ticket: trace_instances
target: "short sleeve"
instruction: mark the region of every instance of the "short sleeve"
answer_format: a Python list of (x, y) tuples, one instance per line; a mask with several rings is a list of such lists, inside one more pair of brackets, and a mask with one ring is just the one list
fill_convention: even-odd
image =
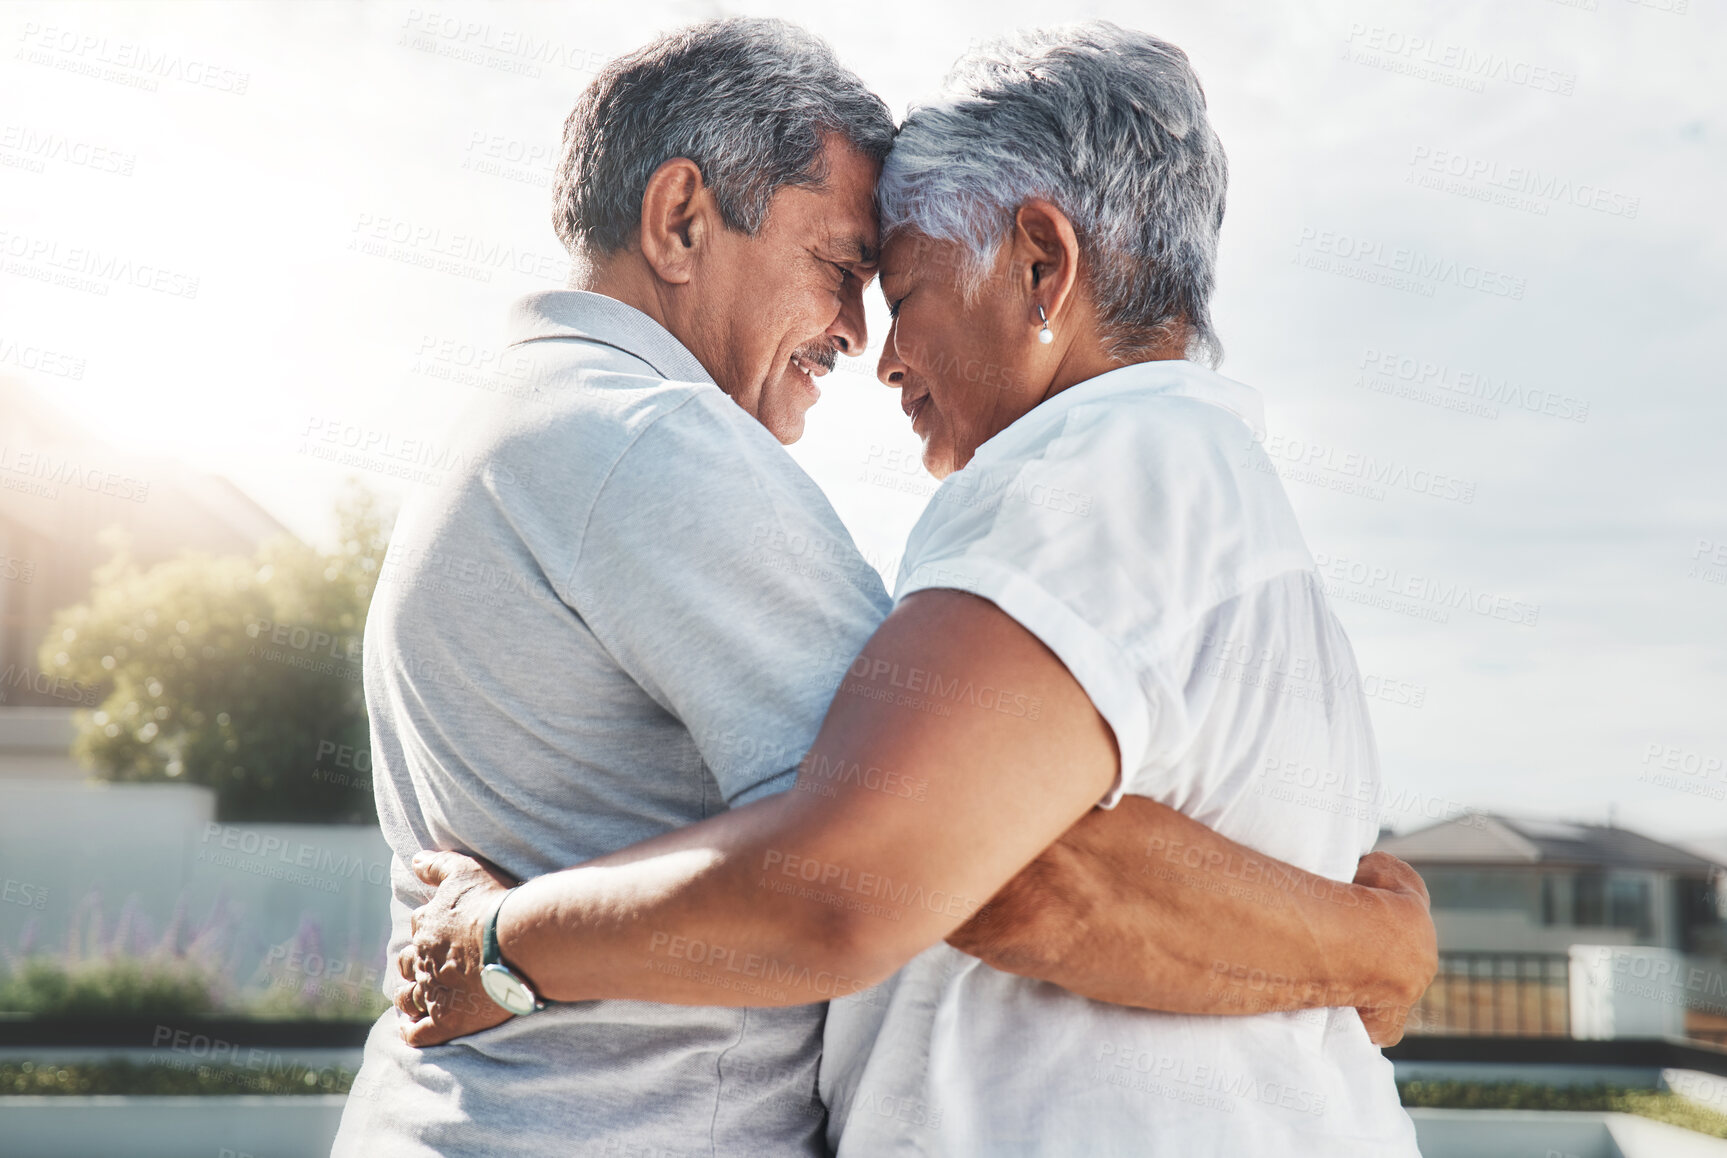
[(1166, 760), (1183, 742), (1189, 723), (1176, 657), (1184, 634), (1236, 581), (1247, 538), (1227, 442), (1246, 440), (1247, 432), (1231, 414), (1206, 402), (1173, 399), (1140, 404), (1079, 406), (1040, 422), (1035, 409), (996, 446), (985, 445), (966, 468), (946, 480), (910, 538), (896, 596), (936, 587), (964, 590), (990, 600), (1043, 642), (1065, 665), (1114, 732), (1120, 759), (1116, 782), (1101, 806), (1112, 807), (1146, 766)]
[(891, 607), (884, 588), (821, 492), (771, 436), (718, 391), (705, 391), (650, 423), (630, 444), (598, 490), (565, 591), (560, 592), (628, 675), (686, 727), (729, 804), (738, 805), (790, 786), (847, 668)]
[(1075, 610), (1010, 561), (978, 552), (920, 567), (906, 576), (898, 592), (900, 599), (919, 589), (940, 588), (962, 590), (989, 600), (1036, 637), (1061, 660), (1113, 731), (1120, 756), (1115, 783), (1099, 805), (1111, 809), (1118, 803), (1127, 782), (1149, 744), (1152, 723), (1149, 704), (1132, 667), (1116, 646)]
[(1153, 727), (1152, 709), (1125, 639), (1111, 634), (1110, 614), (1139, 595), (1126, 589), (1116, 562), (1120, 556), (1111, 504), (1094, 483), (1088, 464), (1040, 458), (977, 462), (947, 480), (911, 537), (895, 596), (901, 600), (919, 589), (940, 588), (962, 590), (989, 600), (1035, 636), (1061, 660), (1113, 731), (1120, 758), (1115, 784), (1100, 805), (1113, 808), (1147, 751)]

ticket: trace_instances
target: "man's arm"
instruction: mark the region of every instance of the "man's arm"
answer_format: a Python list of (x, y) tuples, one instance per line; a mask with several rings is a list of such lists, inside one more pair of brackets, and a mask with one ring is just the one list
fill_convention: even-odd
[(1263, 856), (1152, 800), (1127, 795), (1113, 811), (1093, 810), (1003, 887), (980, 912), (946, 940), (1003, 971), (1043, 980), (1096, 1000), (1165, 1011), (1204, 1014), (1244, 1014), (1327, 1006), (1357, 1006), (1374, 1041), (1385, 1046), (1398, 1041), (1410, 1009), (1425, 990), (1437, 968), (1437, 944), (1425, 886), (1411, 867), (1384, 853), (1364, 857), (1354, 883), (1343, 884)]

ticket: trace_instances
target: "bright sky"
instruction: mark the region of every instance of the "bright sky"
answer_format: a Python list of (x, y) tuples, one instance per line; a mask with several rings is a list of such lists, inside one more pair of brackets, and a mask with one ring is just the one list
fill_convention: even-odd
[[(1202, 76), (1232, 167), (1216, 317), (1229, 354), (1222, 370), (1264, 392), (1269, 442), (1369, 677), (1396, 828), (1467, 805), (1626, 824), (1673, 837), (1727, 836), (1727, 408), (1719, 362), (1727, 249), (1717, 207), (1727, 180), (1727, 125), (1714, 51), (1727, 41), (1718, 5), (1685, 0), (1225, 3), (1059, 4), (1062, 17), (1109, 16), (1185, 47)], [(546, 192), (563, 118), (594, 65), (670, 26), (730, 11), (788, 15), (827, 37), (899, 114), (973, 39), (1052, 16), (1049, 4), (891, 0), (829, 5), (635, 2), (628, 4), (10, 4), (0, 11), (0, 373), (16, 376), (117, 444), (226, 474), (308, 538), (327, 535), (329, 502), (347, 472), (307, 453), (307, 432), (354, 428), (379, 441), (446, 440), (450, 417), (479, 390), (507, 384), (490, 372), (507, 303), (564, 277)], [(931, 484), (891, 466), (915, 446), (891, 395), (873, 382), (873, 354), (829, 383), (795, 456), (827, 491), (873, 562), (890, 572)], [(1360, 494), (1365, 459), (1389, 479)], [(872, 333), (885, 319), (872, 291)]]

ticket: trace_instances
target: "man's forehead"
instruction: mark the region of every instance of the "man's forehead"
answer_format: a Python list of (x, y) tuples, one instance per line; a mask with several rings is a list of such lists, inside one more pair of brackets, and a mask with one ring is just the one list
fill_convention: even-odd
[(836, 258), (873, 265), (880, 260), (879, 226), (873, 189), (867, 198), (833, 197), (823, 218), (826, 246)]
[(837, 223), (839, 227), (830, 232), (828, 239), (828, 248), (839, 259), (872, 266), (879, 263), (882, 254), (876, 240), (876, 232), (872, 224), (867, 230), (851, 223)]
[(875, 190), (880, 171), (879, 164), (866, 158), (848, 145), (831, 137), (827, 144), (828, 171), (823, 191), (828, 212), (824, 214), (828, 245), (838, 257), (864, 264), (873, 264), (879, 260), (879, 228)]

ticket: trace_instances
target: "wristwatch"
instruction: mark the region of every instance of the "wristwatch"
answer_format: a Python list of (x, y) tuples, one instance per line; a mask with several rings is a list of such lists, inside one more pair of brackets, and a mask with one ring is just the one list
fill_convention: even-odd
[(546, 1004), (522, 977), (503, 961), (498, 940), (497, 923), (503, 904), (516, 889), (511, 887), (502, 897), (483, 927), (481, 985), (492, 1000), (511, 1014), (522, 1016), (543, 1010)]

